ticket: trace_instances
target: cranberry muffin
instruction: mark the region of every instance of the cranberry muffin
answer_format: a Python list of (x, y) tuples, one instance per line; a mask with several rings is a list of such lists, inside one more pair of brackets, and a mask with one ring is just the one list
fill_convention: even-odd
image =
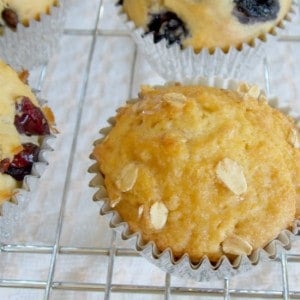
[(183, 48), (191, 46), (197, 52), (204, 48), (210, 49), (212, 52), (217, 46), (227, 52), (230, 47), (240, 48), (243, 43), (251, 44), (255, 38), (259, 38), (264, 39), (266, 34), (272, 32), (273, 28), (280, 25), (283, 20), (287, 15), (291, 7), (292, 0), (279, 0), (261, 1), (253, 0), (249, 1), (241, 0), (228, 0), (224, 1), (214, 0), (185, 0), (181, 1), (169, 0), (162, 1), (142, 0), (124, 0), (119, 2), (123, 7), (124, 11), (137, 27), (141, 27), (145, 29), (145, 34), (153, 33), (154, 43), (156, 43), (163, 39), (167, 40), (167, 46), (177, 42)]
[(30, 1), (10, 0), (4, 1), (0, 0), (0, 56), (13, 67), (18, 70), (25, 69), (30, 69), (41, 64), (46, 62), (50, 58), (57, 46), (59, 38), (62, 32), (63, 26), (63, 4), (64, 0), (34, 0)]
[(58, 6), (59, 2), (58, 0), (49, 0), (31, 1), (9, 0), (4, 1), (0, 1), (0, 10), (1, 14), (0, 19), (0, 25), (2, 28), (7, 26), (15, 30), (19, 22), (25, 26), (29, 26), (30, 20), (39, 20), (42, 14), (49, 14), (52, 7)]
[(163, 87), (143, 86), (138, 99), (119, 109), (112, 126), (95, 147), (92, 155), (98, 163), (97, 167), (103, 178), (102, 184), (107, 194), (107, 202), (111, 209), (117, 212), (121, 220), (127, 223), (131, 232), (139, 233), (144, 243), (153, 242), (160, 253), (169, 248), (176, 261), (188, 254), (189, 259), (197, 264), (205, 257), (216, 264), (224, 256), (232, 260), (241, 255), (247, 256), (264, 247), (277, 237), (283, 230), (290, 229), (294, 221), (300, 217), (299, 205), (300, 167), (299, 133), (293, 120), (268, 104), (258, 88), (244, 85), (236, 91), (197, 85), (172, 85)]
[(23, 81), (26, 81), (26, 73), (19, 74), (1, 60), (0, 63), (0, 103), (1, 101), (0, 110), (0, 206), (4, 201), (11, 200), (16, 192), (16, 188), (20, 188), (25, 176), (31, 174), (31, 171), (33, 163), (39, 161), (39, 154), (43, 140), (46, 136), (50, 135), (53, 130), (54, 117), (49, 107), (45, 106), (41, 107), (35, 96), (28, 85)]

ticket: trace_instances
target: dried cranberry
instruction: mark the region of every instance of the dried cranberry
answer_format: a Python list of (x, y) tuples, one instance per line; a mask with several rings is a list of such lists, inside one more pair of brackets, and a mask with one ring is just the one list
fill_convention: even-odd
[(18, 22), (18, 16), (16, 12), (10, 8), (5, 8), (2, 12), (2, 18), (5, 22), (7, 26), (11, 28), (16, 29)]
[(14, 123), (19, 133), (23, 133), (27, 135), (45, 135), (50, 133), (49, 125), (43, 113), (39, 107), (33, 105), (33, 104), (28, 97), (23, 97), (21, 103), (16, 103), (16, 108), (17, 114), (16, 112)]
[(40, 149), (40, 147), (34, 144), (30, 143), (25, 143), (21, 146), (23, 146), (23, 150), (19, 153), (15, 155), (9, 166), (5, 172), (7, 174), (8, 174), (13, 177), (17, 180), (20, 181), (24, 179), (24, 176), (30, 174), (32, 168), (33, 162), (37, 162)]

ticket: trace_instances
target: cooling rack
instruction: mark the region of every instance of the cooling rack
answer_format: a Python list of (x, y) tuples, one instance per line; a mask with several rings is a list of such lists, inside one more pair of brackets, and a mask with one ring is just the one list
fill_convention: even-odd
[[(141, 83), (154, 84), (163, 83), (163, 79), (156, 74), (140, 54), (126, 29), (115, 14), (112, 0), (93, 0), (87, 1), (71, 0), (67, 2), (65, 30), (58, 50), (49, 63), (31, 72), (30, 83), (48, 102), (54, 111), (60, 133), (52, 143), (53, 151), (47, 155), (48, 165), (35, 190), (30, 193), (30, 200), (15, 208), (14, 221), (0, 243), (0, 299), (131, 299), (296, 299), (300, 299), (300, 236), (295, 238), (292, 250), (280, 256), (277, 260), (235, 277), (213, 282), (195, 282), (171, 276), (152, 265), (133, 251), (130, 245), (120, 239), (109, 229), (107, 220), (99, 215), (99, 206), (91, 200), (94, 190), (87, 186), (92, 176), (86, 172), (91, 163), (89, 158), (93, 141), (98, 138), (98, 130), (106, 125), (106, 119), (128, 98), (136, 95)], [(294, 113), (300, 113), (300, 19), (298, 16), (288, 35), (281, 36), (277, 47), (266, 52), (264, 58), (246, 74), (241, 75), (241, 79), (260, 83), (269, 93), (278, 95), (285, 104), (293, 107)]]

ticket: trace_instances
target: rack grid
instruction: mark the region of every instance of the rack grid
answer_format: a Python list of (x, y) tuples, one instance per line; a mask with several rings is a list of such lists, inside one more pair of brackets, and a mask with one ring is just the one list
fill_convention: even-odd
[[(276, 260), (244, 274), (214, 282), (194, 282), (174, 277), (154, 267), (141, 257), (109, 229), (106, 219), (98, 215), (99, 206), (92, 202), (92, 195), (95, 191), (87, 187), (91, 177), (86, 171), (91, 162), (88, 158), (92, 148), (92, 143), (98, 136), (98, 130), (106, 124), (106, 119), (113, 114), (116, 108), (130, 97), (135, 96), (141, 83), (155, 84), (164, 82), (149, 66), (138, 50), (125, 27), (113, 12), (113, 0), (92, 0), (88, 2), (72, 0), (67, 2), (65, 31), (59, 49), (49, 63), (31, 72), (30, 82), (48, 101), (55, 113), (58, 127), (61, 132), (53, 143), (54, 151), (48, 154), (49, 165), (34, 190), (30, 194), (30, 200), (15, 208), (15, 221), (7, 237), (0, 242), (0, 299), (192, 299), (300, 299), (300, 236), (295, 237), (293, 250), (283, 254)], [(293, 105), (294, 110), (300, 112), (300, 106), (296, 99), (300, 99), (300, 74), (298, 70), (300, 43), (300, 21), (296, 21), (295, 27), (291, 34), (281, 37), (278, 48), (271, 53), (267, 53), (263, 61), (251, 71), (251, 78), (242, 78), (264, 83), (266, 90), (277, 94), (289, 105)]]

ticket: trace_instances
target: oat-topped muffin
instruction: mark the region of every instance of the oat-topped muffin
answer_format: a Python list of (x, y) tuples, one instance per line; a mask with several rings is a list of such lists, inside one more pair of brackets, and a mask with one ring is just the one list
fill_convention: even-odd
[(289, 228), (300, 212), (295, 205), (299, 205), (300, 167), (300, 157), (298, 133), (293, 120), (267, 104), (264, 97), (256, 87), (242, 86), (238, 92), (210, 87), (172, 85), (164, 87), (143, 86), (138, 100), (119, 109), (113, 127), (103, 140), (94, 147), (93, 156), (98, 162), (111, 207), (118, 212), (122, 220), (128, 223), (131, 230), (140, 233), (144, 241), (154, 241), (160, 251), (170, 248), (174, 256), (178, 258), (187, 253), (192, 261), (197, 262), (206, 254), (211, 261), (216, 261), (223, 255), (230, 257), (249, 253), (258, 248), (263, 247), (272, 240), (284, 229)]
[(230, 46), (238, 48), (244, 43), (251, 44), (255, 38), (264, 38), (275, 26), (279, 26), (282, 21), (286, 16), (291, 7), (292, 0), (270, 0), (266, 1), (248, 0), (184, 0), (180, 1), (172, 0), (126, 0), (118, 2), (123, 6), (124, 11), (137, 27), (143, 27), (146, 34), (150, 32), (154, 32), (154, 42), (158, 42), (163, 39), (167, 39), (167, 44), (179, 43), (182, 47), (192, 46), (196, 53), (203, 48), (207, 48), (212, 50), (219, 47), (226, 51)]
[(57, 6), (59, 2), (58, 0), (40, 0), (36, 1), (30, 0), (25, 1), (23, 0), (4, 0), (6, 1), (0, 0), (0, 13), (1, 11), (0, 20), (0, 26), (7, 26), (11, 28), (16, 28), (17, 24), (21, 22), (24, 26), (28, 26), (30, 20), (39, 20), (41, 14), (48, 14), (53, 6)]
[(0, 157), (0, 204), (7, 200), (10, 200), (16, 191), (15, 189), (22, 186), (22, 182), (25, 176), (31, 173), (32, 164), (38, 161), (38, 157), (43, 137), (50, 134), (54, 119), (52, 112), (47, 106), (42, 108), (28, 85), (23, 82), (26, 78), (26, 73), (18, 74), (11, 68), (2, 61), (0, 61)]

